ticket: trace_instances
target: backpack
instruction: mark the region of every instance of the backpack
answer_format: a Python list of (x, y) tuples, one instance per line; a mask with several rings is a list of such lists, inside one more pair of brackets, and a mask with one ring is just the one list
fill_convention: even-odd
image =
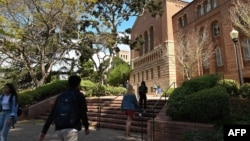
[(68, 91), (66, 91), (62, 93), (58, 96), (55, 104), (54, 115), (54, 122), (57, 127), (61, 129), (69, 128), (73, 128), (76, 124), (78, 117), (77, 115), (78, 111), (77, 96), (76, 98), (77, 94), (75, 91), (66, 90)]
[[(18, 117), (22, 114), (22, 110), (19, 104), (20, 103), (16, 103), (17, 109), (17, 115)], [(9, 99), (9, 102), (12, 103), (12, 99), (14, 95), (12, 94)], [(3, 99), (3, 95), (1, 95), (1, 101)]]

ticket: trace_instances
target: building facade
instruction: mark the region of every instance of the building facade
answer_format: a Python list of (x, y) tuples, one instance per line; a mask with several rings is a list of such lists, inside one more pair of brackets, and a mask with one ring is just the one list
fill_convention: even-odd
[(163, 7), (164, 11), (162, 16), (153, 17), (147, 12), (141, 16), (137, 18), (132, 28), (131, 37), (132, 42), (138, 41), (138, 42), (142, 40), (143, 44), (136, 44), (132, 46), (131, 55), (131, 63), (133, 71), (130, 76), (130, 82), (133, 86), (137, 93), (138, 86), (140, 85), (141, 81), (145, 81), (148, 88), (148, 94), (154, 94), (153, 85), (155, 84), (160, 87), (164, 90), (169, 87), (173, 87), (176, 80), (176, 74), (174, 52), (174, 42), (173, 33), (172, 16), (189, 3), (176, 0), (163, 0)]
[[(230, 13), (229, 12), (230, 7), (232, 4), (232, 0), (195, 0), (174, 15), (172, 19), (173, 24), (173, 28), (174, 38), (178, 38), (178, 32), (187, 33), (194, 28), (197, 32), (197, 35), (205, 26), (208, 34), (211, 39), (211, 43), (214, 48), (214, 53), (208, 58), (206, 63), (202, 62), (199, 71), (201, 75), (215, 73), (220, 74), (226, 79), (233, 79), (239, 81), (239, 78), (235, 51), (234, 44), (230, 36), (230, 33), (233, 28), (235, 28), (229, 17)], [(239, 38), (238, 45), (240, 60), (239, 64), (242, 68), (243, 82), (250, 82), (250, 39), (243, 36), (239, 31)], [(176, 81), (179, 86), (185, 79), (185, 77), (183, 69), (176, 69)], [(178, 47), (177, 42), (175, 42), (175, 49), (179, 48)], [(176, 65), (178, 65), (178, 61), (176, 59)], [(185, 36), (189, 36), (188, 34)]]
[(130, 51), (122, 50), (120, 50), (117, 54), (122, 60), (129, 64), (130, 64)]

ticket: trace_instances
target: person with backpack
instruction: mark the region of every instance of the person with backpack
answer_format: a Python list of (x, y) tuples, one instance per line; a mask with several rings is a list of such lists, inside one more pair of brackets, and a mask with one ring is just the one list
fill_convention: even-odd
[(18, 106), (18, 99), (17, 92), (13, 84), (9, 83), (4, 84), (3, 93), (0, 97), (0, 103), (1, 101), (0, 108), (0, 112), (1, 110), (0, 117), (0, 131), (1, 129), (0, 136), (0, 141), (7, 141), (9, 131), (12, 125), (14, 128), (14, 124), (17, 122), (18, 118), (17, 112)]
[(89, 126), (87, 112), (87, 105), (85, 97), (80, 91), (80, 85), (81, 79), (80, 77), (76, 75), (71, 75), (68, 80), (68, 84), (69, 88), (61, 93), (57, 98), (51, 112), (46, 121), (39, 136), (39, 141), (43, 141), (50, 126), (54, 121), (55, 126), (55, 130), (57, 134), (61, 141), (78, 141), (78, 133), (82, 128), (82, 124), (85, 128), (85, 135), (89, 135)]
[(148, 91), (148, 89), (146, 85), (145, 81), (142, 81), (140, 86), (139, 87), (139, 103), (141, 108), (144, 108), (144, 113), (147, 108), (147, 96), (146, 95)]
[(123, 97), (121, 105), (121, 111), (124, 111), (127, 116), (126, 127), (125, 137), (129, 137), (131, 136), (130, 133), (130, 129), (133, 117), (135, 116), (135, 110), (139, 110), (140, 109), (139, 104), (134, 93), (134, 90), (131, 84), (128, 84), (127, 88), (127, 92), (126, 93)]

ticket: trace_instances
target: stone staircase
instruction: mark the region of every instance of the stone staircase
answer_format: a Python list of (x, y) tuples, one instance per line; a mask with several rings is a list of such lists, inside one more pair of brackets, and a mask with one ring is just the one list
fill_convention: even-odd
[[(94, 127), (98, 130), (102, 128), (109, 128), (119, 130), (125, 130), (125, 126), (127, 118), (127, 117), (120, 109), (121, 104), (122, 100), (122, 96), (111, 96), (107, 97), (102, 97), (86, 98), (87, 102), (88, 110), (88, 116), (90, 125)], [(146, 110), (146, 113), (143, 113), (142, 116), (139, 116), (139, 111), (136, 112), (136, 115), (133, 120), (131, 127), (131, 132), (141, 132), (146, 133), (147, 131), (147, 121), (151, 119), (157, 115), (163, 107), (167, 101), (163, 100), (159, 100), (159, 96), (158, 98), (154, 97), (153, 98), (148, 97), (147, 104), (148, 110)], [(40, 119), (45, 120), (47, 117), (50, 111), (49, 110), (43, 114), (36, 116), (36, 119)], [(152, 108), (158, 101), (158, 104), (156, 105), (154, 110), (152, 110)]]
[[(127, 116), (120, 109), (121, 104), (122, 100), (122, 96), (111, 98), (106, 99), (100, 98), (87, 99), (88, 105), (88, 115), (90, 124), (98, 129), (103, 128), (109, 128), (121, 130), (125, 130), (125, 126), (127, 118)], [(162, 100), (158, 101), (158, 98), (150, 99), (149, 97), (147, 101), (148, 109), (147, 111), (146, 109), (146, 113), (142, 113), (142, 116), (139, 116), (139, 111), (137, 111), (132, 123), (131, 130), (133, 132), (139, 132), (143, 131), (145, 134), (147, 131), (147, 121), (151, 119), (156, 116), (165, 104), (165, 100)], [(159, 102), (156, 106), (154, 110), (151, 110), (153, 106), (154, 106), (156, 102)]]

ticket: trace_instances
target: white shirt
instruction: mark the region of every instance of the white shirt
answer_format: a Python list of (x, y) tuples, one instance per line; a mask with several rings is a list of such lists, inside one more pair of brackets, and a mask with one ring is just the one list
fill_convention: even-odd
[(9, 102), (10, 96), (11, 95), (4, 95), (1, 103), (2, 105), (2, 109), (5, 110), (9, 110), (10, 108)]

